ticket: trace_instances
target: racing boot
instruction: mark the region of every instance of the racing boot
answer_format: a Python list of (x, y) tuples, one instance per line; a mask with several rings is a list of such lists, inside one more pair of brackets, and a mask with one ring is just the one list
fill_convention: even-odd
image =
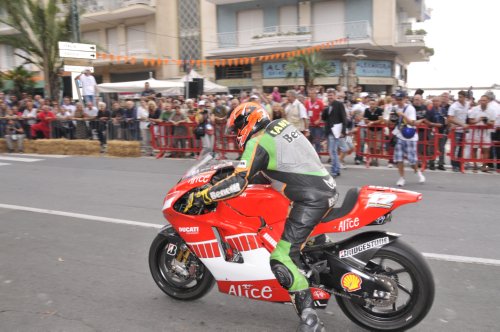
[(314, 308), (312, 296), (310, 289), (299, 291), (290, 293), (293, 303), (296, 309), (301, 321), (297, 330), (297, 332), (325, 332), (324, 324), (320, 320)]

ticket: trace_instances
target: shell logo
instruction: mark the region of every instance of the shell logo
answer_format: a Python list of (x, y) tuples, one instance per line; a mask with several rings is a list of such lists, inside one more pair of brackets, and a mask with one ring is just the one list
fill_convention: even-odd
[(353, 292), (358, 290), (361, 289), (362, 279), (357, 275), (353, 273), (347, 273), (342, 276), (341, 280), (341, 284), (344, 289), (349, 292)]

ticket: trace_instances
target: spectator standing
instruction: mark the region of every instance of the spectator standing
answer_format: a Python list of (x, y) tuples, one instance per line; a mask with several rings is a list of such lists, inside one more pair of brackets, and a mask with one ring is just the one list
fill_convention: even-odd
[[(445, 170), (444, 164), (445, 154), (445, 146), (447, 139), (446, 125), (447, 119), (446, 121), (447, 114), (445, 108), (441, 107), (441, 97), (433, 97), (432, 102), (432, 108), (426, 112), (424, 121), (422, 122), (431, 127), (437, 127), (440, 137), (438, 141), (439, 156), (438, 163), (438, 170)], [(435, 161), (430, 159), (429, 164), (429, 170), (435, 170)], [(433, 150), (434, 146), (428, 147), (431, 149), (430, 154), (434, 154)]]
[[(423, 123), (426, 115), (427, 108), (421, 94), (415, 94), (412, 101), (412, 104), (415, 109), (416, 113), (416, 125), (419, 125)], [(417, 128), (419, 140), (417, 147), (417, 151), (419, 155), (425, 156), (427, 152), (425, 145), (424, 147), (424, 142), (429, 139), (429, 130), (422, 128)]]
[(111, 114), (112, 126), (112, 133), (111, 135), (112, 139), (122, 139), (123, 137), (123, 127), (124, 111), (121, 107), (120, 103), (116, 101), (112, 104)]
[[(173, 142), (174, 148), (184, 149), (186, 148), (186, 144), (188, 132), (185, 123), (190, 121), (189, 120), (186, 115), (181, 111), (180, 105), (176, 105), (174, 109), (174, 114), (170, 117), (169, 121), (174, 125), (173, 132)], [(172, 157), (183, 157), (185, 156), (184, 152), (174, 152)]]
[(297, 99), (298, 95), (295, 90), (288, 90), (286, 94), (288, 103), (285, 109), (286, 119), (307, 137), (309, 136), (308, 121), (308, 117), (306, 109), (302, 103)]
[(282, 101), (282, 98), (278, 87), (274, 87), (271, 95), (272, 97), (272, 101), (279, 103)]
[[(454, 102), (449, 108), (448, 113), (448, 123), (450, 123), (455, 130), (455, 135), (454, 139), (456, 144), (455, 151), (452, 151), (452, 155), (457, 159), (462, 157), (463, 153), (462, 148), (462, 143), (464, 138), (464, 130), (468, 128), (467, 121), (467, 117), (469, 108), (469, 104), (466, 100), (467, 92), (462, 90), (458, 92), (458, 101)], [(451, 161), (454, 172), (459, 172), (461, 167), (461, 162), (454, 160)]]
[(97, 124), (97, 132), (100, 143), (102, 149), (106, 146), (107, 140), (107, 135), (108, 121), (110, 120), (111, 116), (111, 112), (107, 109), (107, 105), (103, 102), (99, 102), (98, 105), (98, 110), (96, 118)]
[(82, 86), (82, 93), (85, 104), (86, 103), (90, 101), (93, 105), (96, 102), (95, 97), (97, 88), (97, 84), (95, 78), (92, 74), (88, 68), (75, 78), (80, 81)]
[(276, 102), (275, 101), (272, 105), (273, 119), (280, 119), (285, 117), (284, 111), (280, 103)]
[(151, 88), (149, 82), (145, 82), (144, 89), (141, 93), (141, 96), (144, 97), (150, 96), (153, 95), (153, 97), (156, 93), (155, 90)]
[[(472, 159), (477, 159), (477, 149), (481, 149), (481, 159), (488, 159), (491, 141), (490, 128), (493, 128), (496, 118), (496, 113), (493, 109), (488, 107), (489, 100), (488, 96), (484, 95), (479, 100), (479, 105), (470, 109), (468, 115), (469, 121), (471, 125), (480, 126), (484, 127), (484, 129), (473, 129), (470, 137), (472, 152)], [(487, 163), (483, 163), (480, 170), (487, 173), (489, 170)], [(474, 171), (478, 170), (476, 162), (474, 162)]]
[[(363, 115), (365, 123), (368, 127), (366, 132), (367, 136), (368, 147), (371, 154), (380, 154), (382, 149), (383, 128), (375, 127), (383, 123), (383, 110), (377, 106), (377, 102), (373, 98), (368, 102), (369, 107), (365, 109)], [(378, 158), (374, 158), (371, 162), (372, 166), (379, 166), (378, 162)]]
[(23, 128), (25, 132), (28, 136), (28, 138), (32, 138), (31, 135), (31, 126), (35, 124), (36, 124), (37, 111), (38, 110), (32, 106), (34, 106), (32, 102), (27, 102), (25, 110), (23, 112), (22, 116), (24, 124)]
[(347, 118), (343, 103), (336, 100), (336, 93), (334, 89), (328, 89), (327, 94), (329, 105), (322, 111), (322, 119), (325, 123), (325, 135), (328, 139), (328, 145), (332, 164), (331, 173), (333, 177), (340, 176), (340, 164), (337, 152), (341, 139), (345, 137), (346, 134)]
[[(494, 145), (491, 147), (490, 154), (490, 159), (497, 159), (496, 167), (496, 171), (500, 171), (500, 160), (499, 162), (500, 156), (500, 104), (496, 100), (495, 94), (491, 91), (487, 91), (484, 95), (489, 99), (488, 108), (489, 110), (490, 108), (495, 115), (495, 122), (494, 127), (495, 127), (492, 131), (491, 136), (491, 140)], [(495, 165), (491, 162), (490, 166), (495, 169)]]
[(49, 106), (43, 105), (41, 111), (37, 114), (37, 118), (40, 122), (35, 124), (31, 126), (31, 137), (35, 139), (39, 137), (46, 138), (50, 138), (50, 122), (56, 118), (54, 113), (51, 110)]
[(14, 142), (17, 142), (17, 149), (18, 153), (23, 153), (23, 141), (25, 137), (23, 129), (19, 122), (12, 119), (8, 119), (6, 129), (5, 135), (4, 137), (6, 141), (8, 152), (10, 153), (14, 152)]
[(305, 108), (308, 113), (309, 121), (310, 139), (318, 155), (321, 151), (321, 142), (324, 137), (324, 131), (321, 116), (324, 106), (323, 101), (317, 98), (317, 90), (311, 87), (308, 91), (309, 99), (305, 103)]
[(57, 105), (52, 109), (55, 114), (57, 120), (53, 122), (54, 138), (71, 138), (70, 125), (72, 122), (70, 121), (72, 114), (63, 107)]
[(399, 91), (395, 93), (396, 103), (396, 113), (399, 117), (398, 122), (393, 131), (393, 133), (396, 137), (396, 143), (394, 151), (394, 162), (397, 164), (400, 177), (396, 184), (401, 187), (405, 185), (404, 170), (404, 156), (406, 155), (408, 160), (418, 177), (419, 183), (425, 183), (425, 178), (421, 171), (418, 168), (417, 152), (418, 134), (415, 129), (410, 127), (415, 126), (416, 120), (416, 112), (413, 106), (407, 103), (407, 94), (403, 91)]
[(124, 111), (125, 133), (125, 140), (137, 140), (139, 137), (139, 128), (137, 118), (138, 120), (137, 113), (138, 113), (137, 108), (132, 100), (126, 101), (126, 107)]
[(87, 132), (87, 128), (86, 124), (84, 120), (85, 116), (84, 112), (83, 105), (81, 102), (79, 102), (75, 104), (76, 108), (73, 117), (75, 121), (75, 138), (78, 139), (85, 139), (88, 137)]
[(202, 149), (201, 154), (200, 152), (199, 158), (201, 158), (209, 152), (213, 151), (214, 141), (214, 130), (212, 117), (209, 111), (209, 106), (205, 105), (205, 101), (199, 101), (199, 108), (200, 108), (196, 117), (196, 121), (198, 125), (202, 125), (205, 130), (205, 134), (201, 137)]
[(87, 122), (86, 121), (87, 126), (90, 130), (90, 135), (91, 139), (98, 139), (97, 128), (98, 130), (98, 125), (96, 121), (98, 111), (96, 107), (95, 108), (93, 102), (88, 101), (84, 110), (84, 117), (86, 118)]
[(71, 99), (68, 97), (64, 97), (63, 100), (63, 104), (61, 105), (61, 109), (62, 108), (70, 113), (70, 116), (73, 116), (74, 112), (75, 112), (76, 108), (71, 102)]

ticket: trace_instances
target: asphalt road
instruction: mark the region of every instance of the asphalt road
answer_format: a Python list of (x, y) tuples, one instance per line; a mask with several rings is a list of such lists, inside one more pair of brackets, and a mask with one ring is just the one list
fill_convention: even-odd
[[(0, 248), (0, 331), (289, 331), (294, 331), (298, 321), (291, 306), (247, 300), (218, 293), (215, 288), (206, 297), (193, 302), (180, 302), (167, 297), (155, 285), (150, 275), (147, 260), (149, 246), (156, 233), (156, 228), (110, 223), (79, 218), (23, 211), (4, 207), (14, 205), (160, 224), (164, 223), (161, 211), (162, 200), (166, 192), (194, 161), (190, 160), (121, 159), (90, 157), (55, 158), (23, 156), (22, 159), (41, 159), (33, 162), (1, 159), (7, 155), (0, 155), (0, 206)], [(436, 298), (429, 315), (413, 331), (497, 331), (500, 324), (500, 277), (500, 176), (494, 175), (427, 172), (428, 183), (419, 186), (416, 179), (409, 175), (407, 189), (423, 192), (424, 200), (418, 204), (406, 206), (394, 212), (393, 222), (379, 228), (403, 234), (404, 240), (430, 257), (440, 254), (451, 255), (449, 260), (428, 259), (436, 281)], [(393, 186), (397, 179), (396, 170), (349, 168), (337, 180), (341, 194), (351, 187), (367, 184)], [(363, 331), (347, 319), (338, 308), (334, 300), (320, 314), (329, 331)], [(453, 261), (456, 256), (467, 256), (467, 264)]]

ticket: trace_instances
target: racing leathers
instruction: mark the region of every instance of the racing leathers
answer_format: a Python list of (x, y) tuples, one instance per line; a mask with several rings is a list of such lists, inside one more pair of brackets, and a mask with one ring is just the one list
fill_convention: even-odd
[[(239, 164), (232, 175), (197, 194), (198, 199), (203, 199), (205, 204), (230, 198), (238, 195), (244, 191), (249, 182), (257, 173), (261, 172), (272, 181), (273, 187), (280, 190), (292, 203), (281, 239), (272, 253), (270, 258), (271, 268), (277, 279), (284, 288), (288, 289), (303, 324), (308, 320), (307, 315), (312, 311), (316, 320), (308, 282), (303, 273), (303, 266), (300, 259), (300, 249), (314, 228), (335, 203), (337, 197), (336, 190), (336, 183), (322, 164), (314, 148), (303, 134), (286, 120), (279, 119), (269, 123), (266, 128), (256, 133), (247, 143)], [(320, 329), (309, 329), (313, 332)]]

